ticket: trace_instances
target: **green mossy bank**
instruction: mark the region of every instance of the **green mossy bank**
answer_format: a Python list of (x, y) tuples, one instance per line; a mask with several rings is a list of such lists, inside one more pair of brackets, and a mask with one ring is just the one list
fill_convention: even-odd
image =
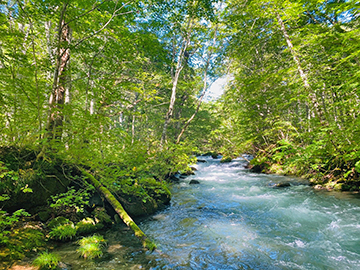
[[(87, 165), (75, 164), (55, 155), (50, 155), (45, 158), (38, 158), (39, 151), (31, 149), (11, 147), (0, 147), (0, 217), (0, 260), (4, 266), (27, 256), (33, 257), (39, 252), (44, 251), (55, 242), (73, 241), (83, 236), (91, 234), (108, 227), (115, 223), (123, 222), (132, 228), (145, 247), (151, 250), (155, 248), (154, 244), (145, 236), (132, 219), (138, 217), (152, 214), (169, 204), (171, 196), (168, 187), (169, 183), (165, 180), (166, 175), (152, 173), (135, 167), (127, 168), (122, 164), (113, 163), (105, 165), (102, 169), (98, 165), (94, 168)], [(167, 175), (171, 175), (170, 170), (165, 170)], [(120, 218), (115, 215), (121, 213)], [(95, 177), (99, 179), (94, 181)]]
[(285, 140), (281, 140), (275, 144), (268, 146), (256, 151), (255, 157), (250, 163), (250, 167), (253, 172), (264, 173), (271, 173), (283, 175), (291, 175), (301, 177), (309, 180), (311, 185), (318, 189), (323, 189), (339, 191), (345, 191), (360, 192), (360, 172), (358, 152), (354, 150), (347, 153), (335, 152), (328, 151), (324, 148), (316, 147), (316, 145), (309, 145), (305, 147), (291, 143)]

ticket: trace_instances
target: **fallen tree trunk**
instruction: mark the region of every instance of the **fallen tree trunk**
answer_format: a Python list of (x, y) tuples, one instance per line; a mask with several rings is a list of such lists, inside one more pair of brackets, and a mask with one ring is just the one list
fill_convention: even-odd
[(132, 229), (135, 235), (142, 243), (143, 247), (147, 248), (148, 250), (152, 251), (157, 248), (156, 247), (155, 243), (148, 239), (146, 235), (144, 233), (137, 225), (128, 214), (118, 200), (114, 197), (110, 191), (97, 180), (96, 180), (94, 176), (89, 173), (85, 170), (80, 168), (81, 171), (83, 175), (87, 177), (90, 183), (102, 194), (103, 194), (106, 199), (112, 206), (116, 212), (120, 217), (126, 225)]

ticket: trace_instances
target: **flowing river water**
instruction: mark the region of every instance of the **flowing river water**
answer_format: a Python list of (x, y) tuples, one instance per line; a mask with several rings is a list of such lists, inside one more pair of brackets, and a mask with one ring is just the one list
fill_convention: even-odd
[[(77, 247), (72, 245), (61, 248), (58, 252), (63, 258), (64, 262), (71, 264), (73, 270), (80, 269), (227, 269), (323, 269), (329, 270), (360, 269), (360, 199), (358, 195), (334, 192), (317, 191), (308, 186), (306, 181), (289, 177), (251, 173), (243, 167), (245, 161), (241, 159), (225, 164), (220, 164), (218, 159), (206, 158), (207, 163), (197, 163), (196, 175), (188, 177), (172, 188), (173, 197), (170, 206), (157, 214), (139, 222), (141, 228), (158, 246), (158, 251), (152, 253), (143, 250), (129, 230), (122, 226), (113, 228), (105, 234), (108, 244), (107, 250), (102, 259), (95, 261), (80, 260), (74, 251)], [(285, 181), (291, 183), (290, 187), (274, 188), (274, 184)], [(198, 179), (200, 185), (189, 185), (190, 179)]]

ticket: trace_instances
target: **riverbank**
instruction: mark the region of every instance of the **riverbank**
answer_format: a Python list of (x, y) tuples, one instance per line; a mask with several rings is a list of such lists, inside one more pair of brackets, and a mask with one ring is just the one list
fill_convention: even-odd
[[(169, 175), (181, 168), (185, 172), (192, 169), (176, 163), (176, 160), (168, 160), (166, 164), (160, 161), (155, 165), (153, 159), (144, 164), (146, 157), (135, 163), (117, 161), (97, 163), (91, 161), (87, 163), (76, 163), (65, 156), (52, 154), (39, 158), (39, 151), (30, 148), (0, 147), (0, 231), (0, 268), (9, 268), (14, 262), (25, 259), (34, 259), (38, 254), (53, 249), (57, 242), (65, 242), (74, 243), (81, 238), (110, 228), (126, 219), (132, 229), (136, 225), (122, 214), (128, 214), (133, 218), (149, 216), (170, 203), (171, 194), (168, 187), (170, 182)], [(121, 219), (116, 212), (119, 207), (114, 207), (104, 193), (99, 191), (106, 188), (122, 206)], [(96, 187), (88, 180), (91, 175), (97, 182), (100, 186)]]
[(254, 152), (255, 158), (250, 162), (249, 167), (253, 172), (283, 175), (290, 175), (308, 179), (313, 187), (319, 189), (359, 192), (360, 191), (359, 162), (356, 152), (336, 154), (327, 152), (323, 149), (310, 146), (305, 147), (297, 146), (287, 141), (283, 140), (272, 145), (262, 148), (257, 148)]

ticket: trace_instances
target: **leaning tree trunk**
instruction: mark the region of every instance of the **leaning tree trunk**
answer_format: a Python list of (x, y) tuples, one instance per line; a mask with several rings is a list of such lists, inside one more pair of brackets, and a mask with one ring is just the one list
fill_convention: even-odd
[(135, 235), (141, 242), (143, 246), (149, 250), (153, 251), (156, 247), (155, 243), (148, 239), (146, 235), (144, 233), (137, 225), (128, 214), (118, 200), (114, 197), (110, 191), (97, 180), (96, 181), (95, 177), (83, 169), (80, 169), (83, 175), (85, 175), (90, 183), (101, 193), (112, 206), (116, 212), (128, 227), (130, 227), (133, 231)]

